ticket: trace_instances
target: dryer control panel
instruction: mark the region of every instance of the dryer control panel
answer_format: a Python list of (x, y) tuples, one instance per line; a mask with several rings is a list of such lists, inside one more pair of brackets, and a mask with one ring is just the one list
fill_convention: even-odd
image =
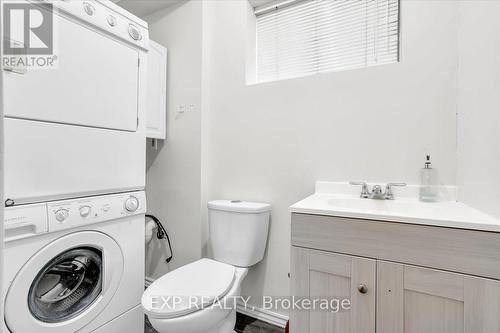
[[(45, 2), (51, 3), (53, 7), (60, 12), (76, 17), (80, 20), (98, 28), (103, 32), (111, 35), (137, 47), (147, 50), (149, 47), (149, 41), (148, 26), (146, 22), (131, 14), (110, 1), (90, 0), (52, 1), (45, 0)], [(43, 1), (37, 3), (43, 6)]]
[(146, 213), (146, 199), (144, 191), (135, 191), (124, 193), (89, 197), (74, 199), (9, 207), (5, 208), (4, 229), (5, 227), (5, 242), (31, 237), (41, 234), (79, 227), (91, 224), (104, 222), (127, 217)]

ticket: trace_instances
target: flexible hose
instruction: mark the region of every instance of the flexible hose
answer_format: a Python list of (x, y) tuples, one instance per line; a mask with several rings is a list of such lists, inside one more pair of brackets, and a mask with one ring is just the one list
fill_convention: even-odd
[(148, 214), (144, 215), (148, 218), (149, 218), (155, 222), (157, 226), (157, 238), (160, 239), (165, 239), (168, 243), (170, 254), (170, 256), (166, 258), (166, 263), (168, 263), (172, 260), (173, 256), (173, 252), (170, 239), (167, 232), (158, 218), (153, 215)]

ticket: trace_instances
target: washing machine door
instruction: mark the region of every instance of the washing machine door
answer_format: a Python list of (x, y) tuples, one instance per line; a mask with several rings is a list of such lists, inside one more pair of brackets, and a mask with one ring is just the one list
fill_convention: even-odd
[(12, 282), (5, 299), (5, 320), (8, 327), (13, 333), (36, 332), (74, 332), (81, 329), (101, 313), (113, 296), (119, 285), (123, 271), (123, 256), (119, 246), (112, 238), (100, 232), (86, 231), (67, 235), (51, 242), (31, 257), (17, 274)]

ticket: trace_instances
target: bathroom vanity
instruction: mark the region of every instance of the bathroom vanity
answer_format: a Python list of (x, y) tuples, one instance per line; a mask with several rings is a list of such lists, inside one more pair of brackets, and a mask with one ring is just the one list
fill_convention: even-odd
[(322, 311), (293, 311), (290, 315), (292, 333), (346, 332), (357, 333), (485, 333), (500, 332), (500, 221), (453, 200), (429, 204), (405, 197), (389, 202), (360, 199), (352, 193), (339, 195), (331, 192), (339, 186), (325, 183), (317, 183), (317, 193), (292, 206), (291, 245), (291, 294), (296, 297), (319, 298), (351, 298), (351, 310), (337, 313)]

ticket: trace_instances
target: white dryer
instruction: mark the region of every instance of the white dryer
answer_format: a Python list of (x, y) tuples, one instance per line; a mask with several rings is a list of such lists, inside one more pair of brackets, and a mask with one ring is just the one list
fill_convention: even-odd
[(57, 59), (56, 67), (51, 69), (33, 69), (3, 71), (5, 126), (5, 198), (8, 204), (23, 204), (145, 189), (145, 122), (147, 62), (146, 55), (149, 44), (147, 23), (108, 0), (28, 1), (18, 0), (18, 4), (27, 3), (53, 18), (54, 55)]
[(4, 254), (4, 296), (5, 320), (2, 331), (16, 333), (39, 332), (63, 333), (80, 332), (118, 333), (125, 332), (142, 332), (144, 327), (143, 316), (140, 304), (144, 283), (144, 216), (146, 209), (145, 195), (143, 191), (11, 207), (5, 210), (5, 232), (6, 240)]

